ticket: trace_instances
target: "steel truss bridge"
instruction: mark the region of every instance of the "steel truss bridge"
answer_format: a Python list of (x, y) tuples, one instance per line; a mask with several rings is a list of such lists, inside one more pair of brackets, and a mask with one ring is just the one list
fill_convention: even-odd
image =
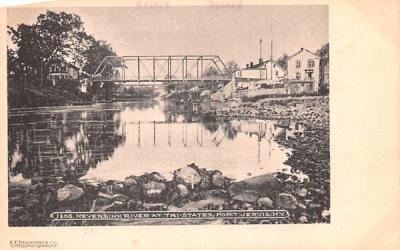
[(219, 56), (215, 55), (168, 55), (166, 56), (106, 56), (102, 61), (92, 76), (92, 82), (103, 83), (112, 82), (130, 85), (156, 85), (182, 83), (218, 82), (225, 83), (231, 81), (231, 76), (226, 66)]

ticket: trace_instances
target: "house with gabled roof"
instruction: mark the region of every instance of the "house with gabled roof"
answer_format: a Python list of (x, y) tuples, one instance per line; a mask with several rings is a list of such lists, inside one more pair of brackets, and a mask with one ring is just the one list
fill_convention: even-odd
[(246, 65), (246, 68), (239, 70), (234, 73), (234, 77), (239, 81), (244, 80), (244, 81), (249, 80), (265, 80), (269, 82), (277, 82), (283, 80), (285, 76), (285, 71), (280, 65), (273, 61), (269, 60), (263, 61), (261, 58), (259, 62), (260, 63), (256, 64), (251, 63)]
[(289, 57), (287, 61), (287, 78), (293, 82), (297, 81), (302, 82), (313, 82), (312, 88), (313, 92), (318, 92), (319, 83), (320, 75), (319, 77), (320, 71), (320, 57), (313, 52), (307, 49), (301, 48), (300, 50)]

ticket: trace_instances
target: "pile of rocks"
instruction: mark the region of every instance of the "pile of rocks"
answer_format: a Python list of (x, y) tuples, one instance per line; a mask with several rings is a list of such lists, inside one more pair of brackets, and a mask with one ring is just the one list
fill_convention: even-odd
[(216, 115), (224, 120), (239, 119), (251, 119), (282, 120), (288, 120), (311, 125), (315, 127), (325, 128), (329, 127), (329, 97), (309, 97), (311, 98), (297, 99), (286, 98), (277, 100), (271, 99), (262, 100), (256, 103), (248, 103), (239, 107), (226, 107), (216, 111)]
[[(195, 210), (242, 210), (265, 209), (286, 209), (291, 212), (291, 217), (286, 220), (288, 222), (306, 222), (303, 216), (301, 220), (298, 213), (309, 208), (301, 202), (308, 197), (308, 191), (304, 189), (287, 190), (289, 175), (279, 173), (267, 174), (250, 178), (242, 181), (234, 181), (226, 177), (218, 170), (209, 171), (192, 164), (175, 171), (173, 180), (167, 180), (157, 172), (150, 173), (139, 176), (129, 176), (123, 181), (112, 181), (102, 182), (94, 180), (73, 180), (69, 181), (61, 180), (55, 185), (48, 186), (41, 183), (24, 186), (14, 186), (9, 188), (9, 226), (43, 226), (50, 225), (49, 216), (53, 211), (153, 211), (168, 210), (175, 211), (180, 210), (184, 211)], [(225, 220), (224, 223), (275, 223), (284, 221), (268, 220), (260, 221), (261, 220)], [(316, 208), (315, 205), (309, 204), (312, 208)], [(295, 181), (289, 182), (296, 186)]]

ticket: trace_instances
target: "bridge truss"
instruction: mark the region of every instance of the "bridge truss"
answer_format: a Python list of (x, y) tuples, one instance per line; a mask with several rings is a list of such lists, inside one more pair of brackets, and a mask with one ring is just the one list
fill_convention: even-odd
[(174, 55), (170, 56), (109, 56), (105, 57), (97, 68), (92, 77), (92, 82), (115, 82), (137, 84), (161, 84), (182, 82), (225, 81), (229, 81), (231, 76), (226, 66), (219, 56), (215, 55)]

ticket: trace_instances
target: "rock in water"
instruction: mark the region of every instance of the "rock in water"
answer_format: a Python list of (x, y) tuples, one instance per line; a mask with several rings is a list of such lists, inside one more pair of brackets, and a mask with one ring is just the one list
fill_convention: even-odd
[(280, 193), (277, 198), (276, 202), (277, 206), (281, 207), (285, 209), (294, 209), (296, 208), (298, 203), (297, 200), (293, 195), (285, 193)]
[(145, 199), (145, 201), (156, 201), (165, 200), (166, 196), (166, 186), (165, 184), (160, 182), (150, 181), (150, 182), (143, 184), (143, 195)]
[(179, 183), (189, 185), (193, 187), (194, 185), (198, 185), (199, 184), (201, 180), (201, 176), (197, 170), (189, 166), (188, 166), (181, 168), (175, 175), (175, 180)]
[(179, 184), (176, 186), (178, 190), (180, 196), (183, 197), (183, 198), (188, 196), (189, 195), (189, 191), (187, 187), (186, 186), (182, 184)]
[(213, 185), (217, 187), (222, 188), (224, 187), (224, 182), (225, 182), (224, 178), (222, 174), (223, 173), (217, 170), (211, 175), (211, 181)]
[(270, 174), (266, 174), (264, 175), (258, 176), (247, 179), (231, 184), (228, 189), (228, 192), (231, 198), (238, 195), (246, 191), (252, 191), (258, 194), (258, 196), (256, 200), (260, 197), (270, 196), (273, 195), (273, 191), (274, 191), (278, 184), (277, 178), (274, 175)]
[(257, 201), (257, 204), (260, 206), (264, 206), (268, 208), (272, 208), (273, 206), (273, 201), (268, 197), (263, 197), (261, 199), (260, 197)]
[(57, 200), (60, 202), (66, 202), (78, 200), (80, 198), (81, 198), (84, 193), (83, 189), (79, 188), (74, 185), (70, 184), (68, 184), (63, 187), (63, 188), (58, 189), (57, 194)]

